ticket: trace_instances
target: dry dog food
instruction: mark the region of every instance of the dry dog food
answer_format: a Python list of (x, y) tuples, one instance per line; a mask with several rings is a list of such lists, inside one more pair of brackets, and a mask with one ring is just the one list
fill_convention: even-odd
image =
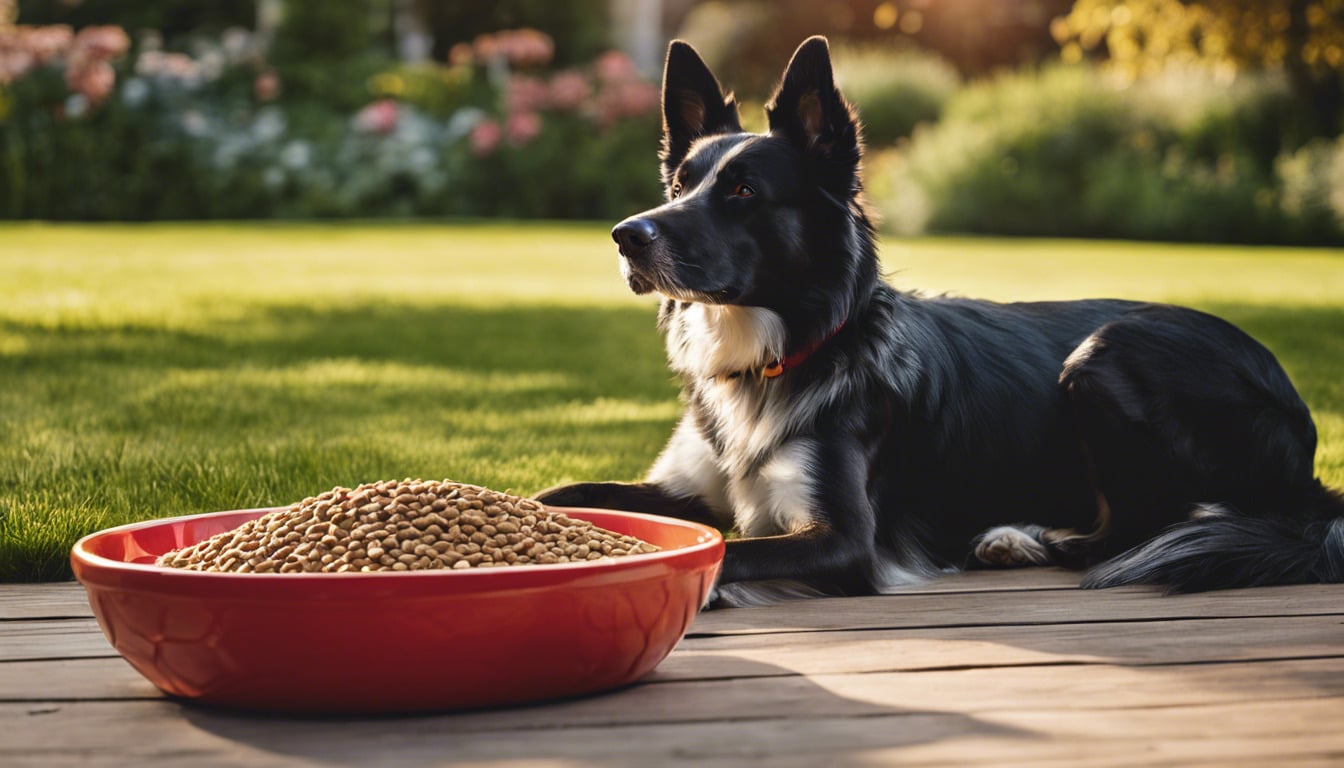
[(161, 555), (157, 564), (190, 570), (263, 573), (396, 571), (562, 563), (655, 552), (657, 546), (546, 510), (541, 503), (471, 485), (410, 479), (364, 484), (352, 489), (339, 487), (281, 510), (268, 514), (196, 544)]

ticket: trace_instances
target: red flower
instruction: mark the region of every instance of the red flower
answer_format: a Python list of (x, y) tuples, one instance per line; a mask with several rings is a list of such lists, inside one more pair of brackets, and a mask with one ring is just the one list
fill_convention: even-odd
[(355, 125), (361, 131), (386, 135), (391, 133), (396, 129), (400, 111), (396, 101), (389, 99), (383, 99), (369, 104), (360, 110), (355, 117)]
[(72, 64), (66, 71), (65, 76), (67, 87), (85, 97), (92, 104), (96, 105), (104, 101), (111, 92), (115, 84), (115, 73), (111, 65), (105, 60), (86, 61), (82, 66), (76, 67)]
[(265, 102), (273, 100), (278, 97), (281, 89), (280, 79), (274, 70), (266, 70), (256, 77), (253, 84), (254, 97), (259, 101)]
[(533, 111), (546, 107), (549, 96), (549, 89), (544, 82), (536, 78), (521, 76), (513, 76), (508, 81), (506, 93), (506, 106), (508, 112), (526, 112)]
[(540, 116), (534, 112), (517, 112), (509, 115), (506, 124), (506, 131), (509, 143), (514, 146), (521, 147), (531, 142), (540, 134), (542, 125)]
[(596, 61), (596, 69), (598, 78), (605, 82), (619, 82), (637, 79), (638, 75), (637, 67), (631, 58), (623, 52), (616, 50), (609, 50), (600, 55)]
[(571, 70), (557, 73), (550, 81), (548, 99), (550, 106), (555, 109), (568, 110), (578, 109), (591, 94), (591, 88), (587, 79), (582, 73)]
[(493, 120), (483, 120), (474, 127), (469, 136), (469, 143), (472, 153), (477, 156), (487, 156), (493, 152), (502, 138), (502, 132), (498, 123)]

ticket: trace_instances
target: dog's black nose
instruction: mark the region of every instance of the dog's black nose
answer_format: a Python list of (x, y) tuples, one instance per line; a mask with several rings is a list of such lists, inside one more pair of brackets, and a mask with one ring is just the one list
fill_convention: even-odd
[(653, 221), (645, 218), (631, 218), (620, 223), (612, 231), (612, 237), (618, 245), (620, 253), (628, 258), (632, 258), (640, 253), (653, 241), (658, 237), (657, 228)]

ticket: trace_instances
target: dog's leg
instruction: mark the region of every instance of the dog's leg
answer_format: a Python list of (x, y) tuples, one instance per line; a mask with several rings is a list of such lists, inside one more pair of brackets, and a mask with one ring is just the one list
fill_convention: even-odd
[(742, 582), (785, 580), (813, 587), (816, 594), (871, 594), (875, 592), (869, 571), (872, 545), (843, 535), (827, 523), (814, 523), (799, 531), (775, 536), (727, 540), (720, 585)]
[(629, 511), (667, 516), (715, 526), (720, 522), (711, 508), (699, 497), (674, 495), (665, 488), (654, 483), (591, 482), (560, 486), (545, 490), (536, 495), (536, 499), (549, 506), (562, 507), (583, 507)]
[[(778, 448), (751, 482), (734, 485), (734, 508), (739, 529), (748, 535), (728, 541), (720, 582), (724, 595), (759, 586), (745, 582), (789, 581), (794, 592), (801, 588), (814, 594), (851, 595), (874, 594), (877, 590), (874, 573), (876, 518), (866, 495), (869, 448), (858, 438), (849, 434), (830, 434), (797, 439)], [(761, 585), (774, 593), (778, 585)], [(785, 532), (770, 536), (773, 529)]]
[(730, 506), (726, 500), (723, 475), (714, 462), (713, 451), (696, 426), (692, 417), (688, 415), (683, 417), (663, 451), (649, 471), (645, 482), (632, 484), (609, 482), (581, 483), (551, 488), (537, 495), (538, 501), (551, 506), (595, 507), (663, 515), (723, 528), (731, 524)]

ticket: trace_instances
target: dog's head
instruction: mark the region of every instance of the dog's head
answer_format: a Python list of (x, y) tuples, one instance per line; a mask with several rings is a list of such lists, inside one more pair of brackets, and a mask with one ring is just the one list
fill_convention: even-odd
[(861, 142), (857, 118), (834, 83), (829, 48), (824, 37), (812, 37), (796, 50), (767, 108), (769, 133), (753, 134), (742, 130), (736, 105), (692, 47), (681, 40), (670, 44), (665, 68), (662, 99), (664, 135), (661, 157), (667, 203), (622, 221), (612, 232), (621, 253), (622, 272), (632, 290), (641, 294), (654, 291), (681, 301), (762, 307), (779, 313), (790, 327), (807, 334), (793, 319), (810, 318), (833, 324), (847, 317), (858, 284), (876, 273), (871, 227), (859, 201)]

